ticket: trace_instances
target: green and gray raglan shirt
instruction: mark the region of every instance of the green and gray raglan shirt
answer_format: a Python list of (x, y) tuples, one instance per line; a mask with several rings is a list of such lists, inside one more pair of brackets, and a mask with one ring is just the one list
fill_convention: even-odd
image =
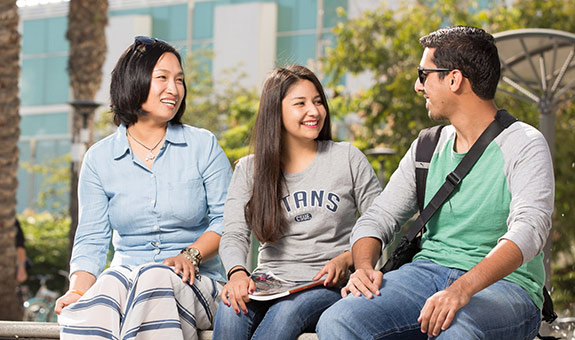
[[(514, 242), (522, 251), (523, 264), (504, 279), (518, 284), (525, 290), (540, 309), (543, 303), (542, 288), (545, 277), (542, 251), (550, 230), (554, 199), (554, 180), (551, 156), (545, 139), (538, 130), (524, 123), (516, 122), (502, 132), (487, 148), (481, 157), (451, 196), (427, 223), (427, 230), (422, 239), (422, 250), (414, 259), (426, 259), (443, 266), (468, 271), (483, 259), (495, 246), (500, 239), (507, 239)], [(380, 239), (385, 247), (391, 240), (394, 234), (417, 210), (415, 178), (415, 158), (416, 140), (402, 160), (385, 189), (370, 208), (357, 222), (352, 233), (351, 244), (363, 237), (374, 237)], [(454, 152), (455, 130), (453, 126), (447, 126), (443, 130), (431, 161), (426, 186), (425, 201), (426, 205), (443, 183), (446, 177), (459, 163), (465, 154)]]

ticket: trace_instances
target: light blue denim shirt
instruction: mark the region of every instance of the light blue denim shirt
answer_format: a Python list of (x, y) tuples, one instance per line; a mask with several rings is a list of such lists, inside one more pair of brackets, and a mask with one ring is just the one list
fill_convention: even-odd
[[(80, 174), (78, 191), (79, 199), (79, 220), (70, 265), (70, 273), (82, 270), (97, 276), (104, 270), (111, 237), (115, 251), (112, 265), (138, 265), (151, 262), (162, 262), (165, 258), (177, 255), (181, 249), (187, 247), (206, 231), (212, 231), (221, 235), (223, 224), (223, 212), (226, 195), (232, 172), (229, 161), (213, 134), (206, 130), (184, 125), (174, 125), (168, 124), (165, 141), (154, 161), (152, 170), (148, 169), (141, 160), (131, 152), (126, 134), (126, 126), (120, 125), (115, 133), (94, 144), (86, 153)], [(200, 273), (218, 281), (224, 281), (224, 271), (218, 256), (200, 265)]]

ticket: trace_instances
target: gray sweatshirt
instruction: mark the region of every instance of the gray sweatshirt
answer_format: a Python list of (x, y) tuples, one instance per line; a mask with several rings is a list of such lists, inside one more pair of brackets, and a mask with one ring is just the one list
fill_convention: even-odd
[[(282, 279), (297, 281), (310, 281), (328, 261), (349, 249), (349, 241), (350, 233), (360, 213), (366, 211), (374, 199), (381, 191), (375, 172), (362, 152), (352, 145), (344, 142), (320, 141), (315, 159), (304, 171), (293, 174), (285, 173), (286, 189), (281, 199), (288, 225), (282, 238), (273, 243), (267, 242), (260, 245), (257, 271), (271, 271)], [(224, 213), (224, 228), (219, 250), (226, 272), (238, 265), (246, 267), (251, 231), (245, 220), (244, 207), (250, 198), (253, 184), (253, 155), (241, 158), (236, 166), (228, 192)]]

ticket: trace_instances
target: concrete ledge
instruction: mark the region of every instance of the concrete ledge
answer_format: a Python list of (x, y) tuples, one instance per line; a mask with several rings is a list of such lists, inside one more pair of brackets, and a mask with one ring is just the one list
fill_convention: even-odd
[[(59, 339), (59, 326), (55, 323), (30, 322), (16, 321), (0, 321), (0, 340), (14, 339), (25, 340), (44, 340)], [(199, 331), (199, 340), (212, 340), (212, 330)], [(316, 334), (312, 333), (304, 333), (298, 337), (298, 340), (318, 340)]]
[(48, 339), (59, 339), (59, 329), (56, 323), (33, 322), (11, 321), (0, 321), (0, 339), (37, 339), (41, 340)]

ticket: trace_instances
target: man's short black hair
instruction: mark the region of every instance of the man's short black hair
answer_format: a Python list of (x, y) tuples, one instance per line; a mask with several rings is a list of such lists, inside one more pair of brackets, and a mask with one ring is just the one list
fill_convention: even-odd
[[(473, 92), (478, 96), (483, 99), (489, 100), (494, 98), (497, 87), (500, 77), (500, 62), (494, 37), (480, 28), (464, 26), (454, 26), (452, 27), (442, 28), (438, 30), (420, 38), (420, 42), (423, 47), (435, 49), (432, 60), (437, 68), (458, 69), (469, 79)], [(446, 75), (441, 72), (440, 77)]]

